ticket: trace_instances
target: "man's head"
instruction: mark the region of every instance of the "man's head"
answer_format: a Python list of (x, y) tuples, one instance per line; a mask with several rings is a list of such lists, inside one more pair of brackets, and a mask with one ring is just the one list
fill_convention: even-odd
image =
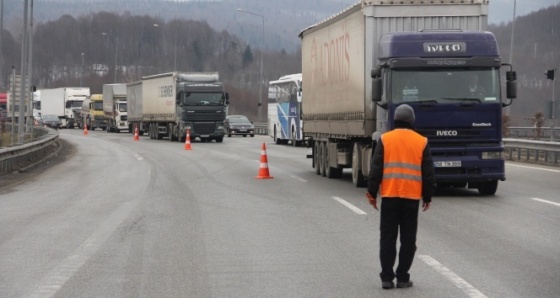
[(414, 111), (412, 107), (406, 104), (403, 104), (398, 106), (395, 110), (394, 117), (394, 122), (399, 121), (407, 123), (411, 125), (415, 122), (415, 115)]

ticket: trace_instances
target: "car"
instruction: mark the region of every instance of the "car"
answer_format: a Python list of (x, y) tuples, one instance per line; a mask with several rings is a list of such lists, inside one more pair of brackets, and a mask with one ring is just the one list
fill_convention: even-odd
[(230, 137), (233, 135), (241, 135), (245, 138), (248, 134), (249, 136), (254, 137), (255, 128), (253, 124), (246, 116), (242, 115), (231, 115), (227, 116), (224, 122), (224, 130), (228, 137)]
[(55, 115), (42, 115), (44, 127), (45, 126), (57, 129), (61, 128), (61, 120)]

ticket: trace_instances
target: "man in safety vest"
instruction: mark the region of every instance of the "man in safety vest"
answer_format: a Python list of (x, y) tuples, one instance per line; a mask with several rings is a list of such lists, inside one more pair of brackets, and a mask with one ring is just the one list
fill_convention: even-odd
[[(393, 281), (396, 276), (398, 289), (412, 287), (413, 283), (408, 272), (412, 264), (416, 249), (416, 240), (420, 199), (422, 200), (423, 212), (429, 209), (434, 188), (434, 171), (432, 158), (427, 139), (413, 130), (415, 116), (413, 108), (405, 103), (395, 108), (394, 119), (394, 129), (383, 134), (377, 144), (374, 153), (371, 166), (371, 170), (368, 176), (368, 189), (366, 196), (377, 211), (377, 201), (378, 193), (382, 199), (380, 225), (380, 258), (382, 270), (380, 274), (383, 289), (390, 289), (396, 287)], [(401, 246), (399, 252), (399, 261), (395, 274), (394, 267), (397, 252), (396, 245), (399, 229)]]

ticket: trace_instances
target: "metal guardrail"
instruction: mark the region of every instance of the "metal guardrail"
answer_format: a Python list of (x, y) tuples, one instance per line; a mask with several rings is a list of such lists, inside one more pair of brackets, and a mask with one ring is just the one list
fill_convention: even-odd
[[(537, 130), (536, 127), (509, 127), (509, 136), (507, 137), (514, 138), (536, 138), (537, 134)], [(549, 140), (551, 135), (552, 131), (551, 127), (541, 127), (541, 139), (545, 139)], [(560, 140), (560, 128), (555, 127), (553, 135), (554, 140)]]
[(44, 128), (34, 128), (34, 135), (36, 130), (41, 130), (38, 134), (40, 135), (31, 142), (19, 145), (8, 147), (0, 148), (0, 175), (8, 174), (21, 169), (27, 165), (45, 158), (49, 150), (49, 148), (58, 138), (59, 134), (57, 130)]
[(260, 123), (254, 122), (253, 124), (255, 128), (255, 134), (262, 135), (268, 135), (268, 123)]
[(560, 166), (560, 142), (553, 142), (529, 140), (507, 138), (503, 139), (504, 147), (504, 158), (507, 160), (535, 163), (553, 166)]

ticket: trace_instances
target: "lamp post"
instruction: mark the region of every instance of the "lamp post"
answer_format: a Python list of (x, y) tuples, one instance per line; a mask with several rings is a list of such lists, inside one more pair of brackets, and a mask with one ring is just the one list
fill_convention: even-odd
[[(514, 36), (515, 21), (516, 15), (516, 0), (514, 0), (513, 9), (512, 27), (510, 43), (509, 63), (512, 64), (513, 62), (513, 56)], [(510, 106), (509, 104), (506, 108), (506, 114), (509, 118), (510, 114)]]
[[(118, 35), (115, 35), (115, 60), (114, 77), (114, 83), (117, 83), (117, 70), (118, 52)], [(104, 32), (103, 31), (102, 35), (107, 36), (109, 36), (110, 35)]]
[(259, 86), (259, 93), (258, 114), (258, 118), (259, 122), (261, 122), (262, 106), (262, 88), (263, 82), (262, 84), (263, 68), (263, 62), (264, 40), (264, 19), (265, 19), (263, 15), (250, 11), (245, 10), (238, 7), (237, 11), (244, 12), (252, 15), (257, 16), (262, 18), (262, 39), (260, 61), (260, 65)]
[(84, 53), (81, 53), (82, 64), (81, 69), (80, 87), (82, 87), (83, 81), (84, 65)]

